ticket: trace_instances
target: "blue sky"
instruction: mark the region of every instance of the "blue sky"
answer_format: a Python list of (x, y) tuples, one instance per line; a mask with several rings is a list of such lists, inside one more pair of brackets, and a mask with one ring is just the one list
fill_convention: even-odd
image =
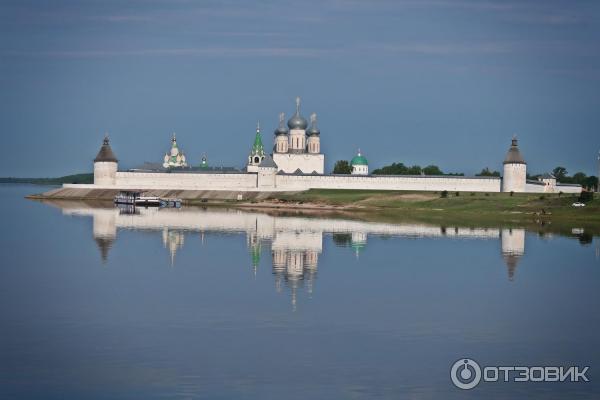
[(596, 174), (596, 157), (600, 144), (600, 3), (592, 1), (475, 1), (464, 0), (350, 1), (335, 0), (279, 1), (5, 1), (0, 2), (0, 117), (4, 150), (0, 162), (0, 176), (53, 176), (92, 170), (91, 162), (107, 130), (122, 167), (131, 167), (146, 161), (160, 161), (169, 144), (170, 132), (176, 132), (180, 146), (191, 162), (197, 164), (204, 152), (212, 165), (242, 165), (253, 142), (256, 121), (260, 119), (266, 144), (270, 147), (279, 112), (293, 113), (295, 96), (302, 96), (304, 116), (317, 111), (328, 168), (338, 159), (350, 159), (360, 146), (373, 168), (396, 161), (424, 165), (435, 163), (445, 171), (473, 173), (484, 167), (499, 169), (512, 135), (517, 134), (531, 173), (543, 172), (561, 164), (569, 170)]

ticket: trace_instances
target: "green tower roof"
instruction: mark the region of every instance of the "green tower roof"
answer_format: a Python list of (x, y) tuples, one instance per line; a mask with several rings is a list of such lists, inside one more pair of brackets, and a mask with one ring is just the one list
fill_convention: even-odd
[(255, 138), (254, 143), (252, 147), (252, 155), (258, 155), (263, 156), (265, 153), (261, 135), (260, 130), (260, 126), (258, 123), (257, 126)]

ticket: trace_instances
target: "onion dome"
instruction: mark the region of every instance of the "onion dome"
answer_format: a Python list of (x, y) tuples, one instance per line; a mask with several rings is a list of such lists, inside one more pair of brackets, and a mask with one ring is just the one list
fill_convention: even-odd
[(351, 166), (358, 165), (368, 165), (368, 161), (361, 153), (359, 148), (357, 155), (351, 159)]
[(305, 118), (300, 115), (300, 97), (296, 97), (296, 111), (294, 115), (289, 119), (287, 123), (289, 128), (292, 129), (297, 129), (304, 130), (307, 128), (308, 124)]
[(116, 162), (118, 161), (115, 156), (110, 146), (108, 136), (106, 135), (103, 140), (103, 144), (96, 157), (93, 162)]
[(274, 133), (276, 136), (281, 135), (286, 135), (290, 132), (289, 131), (285, 124), (285, 115), (283, 112), (279, 114), (279, 125), (277, 129), (276, 129)]
[(320, 131), (317, 125), (317, 115), (316, 113), (312, 113), (310, 117), (311, 125), (307, 132), (307, 135), (311, 136), (314, 135), (320, 135)]
[(516, 136), (513, 136), (512, 142), (511, 146), (508, 151), (504, 161), (503, 164), (526, 164), (526, 163), (519, 150)]

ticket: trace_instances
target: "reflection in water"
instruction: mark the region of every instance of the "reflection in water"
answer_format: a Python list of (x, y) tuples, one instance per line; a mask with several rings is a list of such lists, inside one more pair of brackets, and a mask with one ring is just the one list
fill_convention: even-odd
[(523, 256), (525, 248), (525, 229), (503, 229), (501, 233), (502, 254), (507, 266), (509, 280), (514, 280), (514, 275), (519, 259)]
[(291, 297), (292, 307), (296, 306), (298, 292), (304, 289), (311, 297), (317, 273), (319, 256), (323, 250), (323, 236), (330, 234), (336, 246), (350, 247), (358, 259), (361, 252), (367, 245), (369, 235), (418, 238), (446, 238), (492, 240), (500, 240), (502, 256), (507, 266), (509, 280), (514, 280), (516, 268), (525, 251), (525, 230), (520, 228), (486, 228), (442, 227), (420, 224), (395, 224), (357, 221), (331, 218), (315, 218), (280, 216), (234, 210), (187, 208), (176, 209), (140, 208), (97, 208), (78, 203), (58, 203), (65, 215), (91, 216), (93, 220), (93, 236), (100, 250), (102, 260), (106, 262), (111, 247), (116, 239), (118, 229), (161, 231), (163, 246), (169, 251), (171, 266), (175, 265), (176, 252), (184, 246), (186, 233), (200, 232), (203, 244), (205, 233), (218, 232), (245, 233), (251, 267), (255, 276), (260, 263), (262, 249), (270, 246), (272, 257), (272, 268), (277, 292), (287, 288)]

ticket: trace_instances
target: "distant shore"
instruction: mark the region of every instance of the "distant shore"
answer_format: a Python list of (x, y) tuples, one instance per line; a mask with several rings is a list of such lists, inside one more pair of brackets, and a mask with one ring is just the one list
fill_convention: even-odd
[(76, 174), (59, 177), (51, 178), (28, 178), (6, 177), (0, 177), (0, 183), (11, 184), (11, 183), (18, 184), (26, 184), (49, 185), (61, 185), (65, 183), (80, 184), (88, 184), (93, 183), (93, 173), (82, 173), (80, 174)]

